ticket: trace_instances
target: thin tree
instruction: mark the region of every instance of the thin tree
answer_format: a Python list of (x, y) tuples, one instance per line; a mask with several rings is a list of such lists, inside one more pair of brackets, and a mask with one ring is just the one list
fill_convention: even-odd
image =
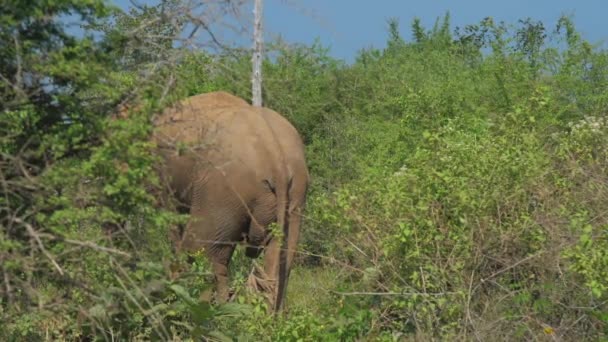
[(255, 106), (262, 107), (262, 67), (263, 45), (262, 15), (262, 0), (255, 0), (254, 5), (254, 49), (252, 59), (252, 104)]

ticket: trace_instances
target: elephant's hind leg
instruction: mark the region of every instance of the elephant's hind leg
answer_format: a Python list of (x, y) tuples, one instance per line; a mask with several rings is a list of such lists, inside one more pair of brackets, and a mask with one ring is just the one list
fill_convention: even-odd
[[(248, 187), (238, 186), (233, 176), (229, 179), (222, 173), (212, 170), (201, 177), (193, 187), (192, 194), (191, 219), (186, 230), (184, 245), (189, 244), (200, 251), (202, 247), (211, 263), (216, 280), (217, 298), (221, 303), (229, 299), (229, 281), (228, 277), (230, 260), (238, 242), (242, 241), (244, 233), (248, 227), (250, 221), (247, 208), (243, 205), (249, 202)], [(234, 192), (238, 190), (239, 196)]]
[(184, 250), (191, 252), (203, 251), (211, 264), (215, 279), (216, 295), (218, 302), (222, 303), (227, 301), (229, 297), (229, 266), (231, 258), (236, 246), (236, 242), (231, 234), (226, 233), (237, 229), (220, 220), (214, 220), (214, 214), (207, 213), (206, 215), (198, 213), (196, 218), (193, 215), (188, 224), (182, 242)]
[(212, 267), (215, 278), (217, 291), (217, 299), (219, 303), (225, 303), (229, 298), (229, 275), (228, 277), (229, 269), (229, 263), (235, 247), (222, 247), (220, 251), (217, 251), (213, 254), (220, 255), (219, 257), (215, 256), (212, 260)]
[(253, 217), (250, 221), (247, 233), (248, 237), (248, 245), (246, 249), (246, 256), (250, 258), (258, 258), (265, 246), (268, 235), (268, 227), (271, 223), (276, 221), (276, 200), (274, 194), (269, 192), (260, 195), (256, 202), (256, 204), (252, 209), (251, 213)]
[[(195, 197), (200, 201), (193, 205), (192, 216), (187, 228), (185, 236), (188, 241), (184, 241), (184, 245), (190, 243), (198, 250), (202, 248), (211, 263), (216, 283), (216, 293), (218, 302), (226, 302), (229, 297), (229, 266), (231, 258), (237, 244), (242, 238), (242, 233), (248, 221), (239, 203), (229, 198), (222, 199), (217, 195), (222, 193), (218, 191), (210, 191), (207, 187), (207, 191), (200, 196)], [(212, 198), (210, 194), (216, 194)]]

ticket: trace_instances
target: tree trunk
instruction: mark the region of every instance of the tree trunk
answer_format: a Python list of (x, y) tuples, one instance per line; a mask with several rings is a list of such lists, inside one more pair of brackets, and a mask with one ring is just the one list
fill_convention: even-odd
[(252, 60), (252, 102), (253, 106), (262, 107), (262, 68), (263, 46), (262, 14), (262, 0), (255, 0), (254, 7), (254, 50)]

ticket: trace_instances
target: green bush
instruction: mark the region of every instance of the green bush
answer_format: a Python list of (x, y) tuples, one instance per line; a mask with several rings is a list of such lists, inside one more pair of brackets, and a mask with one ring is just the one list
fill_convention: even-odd
[[(601, 207), (605, 200), (605, 118), (606, 106), (601, 92), (562, 91), (585, 79), (601, 88), (605, 81), (605, 52), (592, 52), (569, 31), (570, 46), (559, 63), (549, 57), (558, 52), (547, 46), (535, 52), (520, 40), (524, 31), (537, 40), (539, 25), (524, 20), (512, 39), (505, 28), (484, 20), (480, 26), (468, 28), (475, 33), (484, 27), (495, 35), (487, 42), (494, 52), (474, 62), (462, 57), (462, 40), (442, 40), (441, 24), (410, 45), (394, 33), (386, 50), (364, 52), (343, 77), (352, 77), (357, 69), (368, 76), (359, 78), (361, 95), (352, 95), (349, 111), (357, 120), (342, 119), (338, 136), (322, 138), (309, 145), (313, 174), (322, 177), (315, 183), (338, 182), (338, 188), (325, 192), (320, 188), (313, 193), (307, 213), (312, 217), (305, 230), (305, 247), (346, 262), (368, 276), (355, 278), (361, 292), (379, 298), (373, 306), (386, 309), (390, 319), (374, 318), (380, 321), (378, 329), (430, 338), (453, 338), (495, 336), (532, 338), (545, 335), (576, 336), (580, 338), (605, 335), (605, 251), (606, 222)], [(537, 72), (553, 68), (551, 76)], [(572, 25), (567, 19), (560, 20), (562, 26)], [(365, 283), (371, 271), (374, 281)], [(579, 69), (587, 61), (592, 66)]]
[[(605, 339), (608, 332), (608, 262), (607, 173), (608, 53), (583, 40), (569, 18), (560, 18), (557, 29), (551, 35), (541, 22), (525, 19), (512, 26), (488, 18), (450, 33), (450, 15), (440, 18), (429, 31), (417, 19), (411, 24), (412, 41), (403, 39), (397, 21), (390, 21), (387, 48), (362, 50), (351, 65), (335, 59), (318, 42), (309, 47), (272, 41), (264, 67), (264, 103), (289, 118), (304, 136), (312, 180), (297, 262), (290, 281), (285, 315), (270, 316), (262, 297), (247, 293), (244, 284), (252, 263), (238, 249), (231, 267), (237, 302), (220, 306), (208, 301), (212, 275), (206, 260), (198, 253), (187, 268), (183, 256), (174, 255), (168, 239), (169, 230), (186, 220), (166, 200), (154, 167), (159, 161), (148, 138), (154, 113), (176, 100), (208, 91), (227, 90), (248, 99), (250, 62), (248, 52), (208, 53), (179, 49), (159, 33), (175, 33), (169, 22), (146, 28), (154, 39), (142, 41), (123, 34), (143, 21), (160, 18), (164, 7), (148, 6), (124, 14), (95, 1), (63, 1), (1, 5), (0, 38), (7, 48), (0, 52), (0, 72), (9, 82), (0, 86), (0, 183), (2, 190), (0, 198), (0, 334), (5, 340), (148, 339), (286, 340), (301, 341), (436, 339)], [(57, 17), (70, 12), (82, 15), (87, 28), (97, 30), (101, 39), (70, 37)], [(138, 106), (119, 119), (115, 113), (136, 98)], [(19, 78), (19, 67), (33, 77), (29, 83)], [(168, 58), (176, 64), (157, 67)], [(178, 7), (179, 0), (164, 5)]]

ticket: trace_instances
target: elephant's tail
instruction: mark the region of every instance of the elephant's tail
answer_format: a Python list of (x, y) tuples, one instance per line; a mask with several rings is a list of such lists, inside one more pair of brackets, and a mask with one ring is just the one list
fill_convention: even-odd
[(278, 278), (274, 311), (276, 312), (281, 310), (285, 296), (288, 277), (288, 252), (287, 250), (290, 230), (288, 214), (289, 202), (289, 181), (286, 173), (284, 179), (278, 182), (276, 189), (277, 197), (277, 224), (282, 233), (279, 255)]
[(275, 192), (277, 201), (276, 206), (276, 215), (278, 228), (282, 233), (282, 237), (278, 246), (280, 250), (270, 251), (278, 254), (278, 269), (272, 270), (272, 277), (276, 276), (276, 286), (274, 290), (274, 306), (273, 310), (277, 312), (281, 310), (285, 296), (289, 271), (288, 254), (287, 250), (290, 232), (288, 212), (289, 208), (289, 199), (290, 177), (286, 161), (286, 155), (280, 140), (272, 125), (268, 121), (265, 114), (262, 112), (266, 109), (261, 109), (259, 113), (262, 119), (266, 124), (273, 141), (273, 146), (277, 148), (272, 151), (277, 162), (274, 166), (275, 182)]
[(287, 160), (282, 141), (278, 139), (277, 134), (264, 113), (268, 109), (260, 109), (259, 113), (261, 117), (265, 122), (269, 131), (274, 148), (270, 152), (276, 159), (276, 164), (274, 164), (275, 184), (275, 192), (277, 201), (276, 208), (276, 215), (278, 227), (282, 233), (281, 241), (278, 244), (279, 250), (270, 251), (273, 255), (278, 257), (278, 267), (272, 270), (272, 277), (276, 276), (276, 286), (274, 290), (274, 296), (273, 311), (277, 312), (282, 309), (285, 298), (292, 256), (295, 250), (295, 246), (293, 242), (297, 239), (298, 234), (293, 232), (293, 228), (297, 228), (298, 224), (295, 224), (290, 228), (290, 209), (291, 205), (290, 192), (292, 184), (292, 176), (287, 165)]

